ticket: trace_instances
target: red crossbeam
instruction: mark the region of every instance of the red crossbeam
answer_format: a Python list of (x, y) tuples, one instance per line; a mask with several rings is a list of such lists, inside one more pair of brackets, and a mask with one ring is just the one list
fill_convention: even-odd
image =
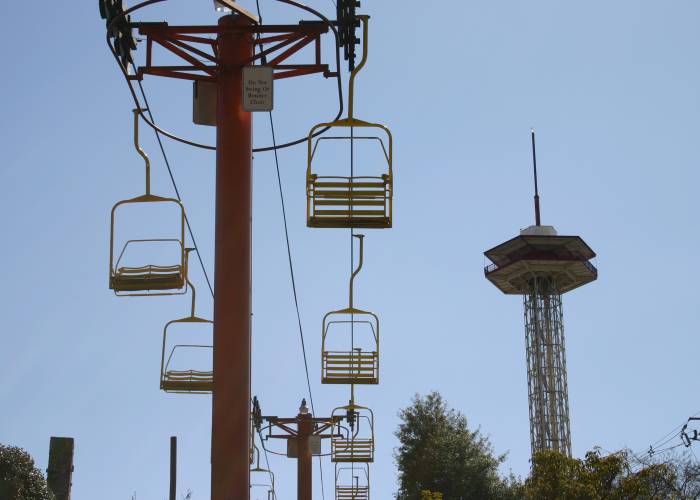
[(269, 61), (269, 65), (274, 66), (278, 64), (287, 59), (309, 44), (313, 41), (316, 37), (304, 36), (300, 41), (276, 57)]
[(171, 26), (166, 23), (138, 23), (139, 33), (143, 35), (147, 35), (157, 33), (170, 35), (189, 34), (219, 34), (227, 32), (248, 32), (256, 34), (273, 33), (287, 33), (320, 34), (326, 33), (330, 30), (324, 22), (307, 22), (288, 25), (261, 25), (239, 26), (226, 26), (222, 27), (217, 25), (203, 26)]
[[(181, 58), (190, 63), (195, 70), (202, 71), (211, 75), (215, 75), (216, 70), (209, 69), (205, 64), (192, 55), (188, 54), (186, 50), (193, 52), (197, 49), (188, 45), (183, 42), (178, 43), (185, 47), (181, 48), (166, 39), (163, 39), (159, 37), (153, 37), (154, 41), (171, 52), (177, 55)], [(211, 55), (209, 59), (214, 59), (215, 64), (217, 62)]]
[[(146, 65), (138, 68), (137, 73), (131, 78), (142, 79), (144, 75), (150, 75), (190, 80), (215, 81), (219, 64), (217, 43), (215, 39), (197, 35), (219, 35), (224, 32), (249, 32), (255, 34), (271, 34), (271, 36), (261, 37), (255, 40), (256, 45), (272, 45), (264, 48), (249, 60), (249, 65), (265, 56), (272, 55), (283, 49), (287, 48), (272, 58), (267, 65), (275, 70), (274, 79), (281, 79), (318, 73), (323, 73), (325, 77), (336, 76), (329, 69), (328, 64), (321, 64), (321, 54), (320, 35), (327, 32), (329, 28), (324, 23), (302, 22), (297, 25), (245, 26), (170, 26), (165, 23), (139, 23), (139, 33), (147, 37)], [(173, 66), (153, 65), (153, 46), (154, 42), (190, 65), (182, 66)], [(315, 43), (314, 64), (282, 64), (311, 43)], [(211, 52), (205, 51), (192, 44), (207, 45), (211, 48)]]

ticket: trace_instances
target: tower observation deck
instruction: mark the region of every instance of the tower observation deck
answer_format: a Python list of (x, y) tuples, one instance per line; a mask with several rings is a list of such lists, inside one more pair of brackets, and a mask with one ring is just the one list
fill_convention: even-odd
[[(564, 334), (561, 295), (597, 279), (597, 268), (589, 261), (597, 255), (580, 236), (559, 236), (553, 226), (539, 225), (539, 198), (535, 179), (536, 193), (535, 198), (536, 224), (521, 231), (519, 235), (483, 253), (491, 262), (484, 270), (486, 278), (505, 294), (523, 295), (526, 344), (529, 410), (532, 453), (547, 450), (553, 450), (571, 456), (570, 426)], [(533, 131), (533, 159), (534, 155), (534, 135)]]

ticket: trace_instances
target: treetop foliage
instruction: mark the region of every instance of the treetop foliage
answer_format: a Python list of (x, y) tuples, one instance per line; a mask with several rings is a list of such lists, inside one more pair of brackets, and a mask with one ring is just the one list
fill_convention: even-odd
[(554, 451), (543, 451), (534, 456), (531, 476), (525, 481), (522, 492), (524, 500), (553, 500), (557, 499), (586, 500), (650, 500), (655, 499), (694, 500), (700, 498), (700, 466), (688, 458), (669, 456), (659, 461), (639, 460), (627, 451), (622, 451), (603, 456), (599, 448), (588, 452), (583, 459), (570, 458)]
[[(399, 490), (396, 498), (410, 500), (425, 498), (434, 498), (437, 493), (446, 499), (481, 500), (508, 498), (504, 493), (511, 488), (509, 482), (498, 476), (498, 467), (505, 459), (505, 455), (495, 455), (488, 438), (482, 436), (479, 430), (470, 430), (464, 415), (448, 407), (439, 392), (432, 392), (424, 397), (418, 395), (414, 397), (411, 405), (399, 412), (401, 422), (396, 433), (400, 445), (394, 453), (399, 473)], [(423, 490), (427, 491), (432, 497), (421, 495)]]
[(668, 454), (651, 458), (640, 458), (625, 450), (604, 455), (599, 447), (587, 452), (584, 458), (572, 458), (554, 451), (538, 452), (532, 459), (530, 476), (523, 482), (513, 476), (505, 478), (499, 476), (498, 467), (505, 461), (505, 455), (495, 455), (490, 441), (477, 430), (470, 430), (465, 417), (459, 412), (449, 408), (439, 393), (433, 392), (425, 396), (416, 395), (409, 406), (398, 413), (401, 421), (396, 432), (400, 445), (394, 452), (399, 474), (399, 489), (396, 495), (397, 500), (666, 500), (700, 500), (700, 464), (686, 455)]
[(34, 461), (28, 453), (19, 447), (8, 446), (0, 444), (0, 499), (5, 500), (54, 500), (54, 496), (49, 490), (42, 472), (36, 467)]

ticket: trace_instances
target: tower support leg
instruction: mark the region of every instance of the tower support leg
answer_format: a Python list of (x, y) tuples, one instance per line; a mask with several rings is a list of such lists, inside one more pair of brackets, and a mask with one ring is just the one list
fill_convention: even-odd
[(564, 335), (561, 297), (551, 280), (544, 278), (533, 278), (528, 292), (524, 297), (524, 313), (525, 319), (529, 406), (532, 454), (545, 450), (554, 450), (571, 457), (571, 445)]

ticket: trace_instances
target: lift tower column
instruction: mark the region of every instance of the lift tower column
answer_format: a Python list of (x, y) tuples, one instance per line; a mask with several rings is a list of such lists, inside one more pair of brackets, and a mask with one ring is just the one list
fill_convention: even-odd
[[(249, 498), (251, 452), (250, 388), (251, 374), (251, 236), (252, 121), (250, 112), (244, 111), (243, 80), (244, 67), (262, 64), (273, 70), (274, 80), (317, 74), (340, 81), (338, 71), (332, 71), (322, 61), (321, 36), (329, 32), (332, 23), (309, 7), (299, 6), (323, 20), (281, 25), (261, 25), (259, 19), (232, 1), (222, 0), (215, 2), (233, 13), (221, 18), (216, 26), (172, 26), (165, 22), (131, 22), (131, 14), (157, 1), (146, 1), (125, 11), (121, 0), (101, 0), (101, 15), (107, 22), (108, 45), (128, 82), (142, 119), (165, 135), (194, 146), (216, 150), (215, 295), (214, 312), (211, 474), (211, 500), (245, 500)], [(145, 113), (130, 81), (143, 79), (147, 75), (205, 83), (216, 86), (216, 107), (217, 143), (215, 147), (183, 139), (158, 128)], [(145, 61), (139, 65), (132, 56), (138, 42), (131, 33), (134, 26), (138, 29), (145, 47)], [(311, 62), (288, 61), (306, 47)], [(161, 51), (169, 52), (171, 56), (166, 65), (157, 64)], [(291, 146), (304, 140), (257, 149), (262, 151)], [(139, 282), (136, 291), (151, 290), (150, 283)], [(183, 210), (181, 246), (184, 245), (185, 218)], [(183, 64), (171, 65), (173, 55), (181, 60)], [(168, 288), (184, 289), (184, 282)], [(261, 49), (254, 54), (255, 45)]]
[(251, 237), (252, 197), (251, 193), (252, 147), (251, 113), (243, 110), (242, 71), (245, 64), (251, 59), (253, 51), (253, 35), (249, 30), (224, 29), (248, 26), (252, 23), (245, 16), (229, 15), (219, 19), (220, 32), (218, 38), (219, 71), (217, 80), (218, 96), (217, 113), (215, 283), (213, 358), (214, 383), (212, 414), (212, 429), (211, 470), (212, 500), (247, 500), (249, 493), (250, 428), (251, 272)]

